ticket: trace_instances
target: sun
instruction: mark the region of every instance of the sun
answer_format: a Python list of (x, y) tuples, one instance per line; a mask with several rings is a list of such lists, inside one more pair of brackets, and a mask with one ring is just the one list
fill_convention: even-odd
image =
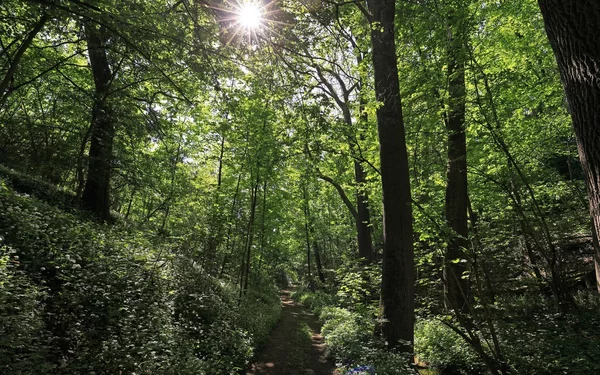
[(263, 14), (261, 7), (258, 3), (251, 1), (246, 1), (240, 5), (236, 12), (236, 17), (238, 22), (241, 26), (247, 30), (255, 31), (261, 27), (263, 20)]
[(227, 45), (233, 41), (243, 42), (245, 39), (248, 46), (257, 46), (261, 40), (275, 31), (273, 25), (282, 24), (276, 19), (279, 11), (277, 4), (277, 0), (220, 0), (221, 6), (212, 5), (208, 7), (216, 10), (217, 14), (225, 16), (219, 19), (219, 21), (223, 28), (223, 35), (229, 35), (225, 43)]

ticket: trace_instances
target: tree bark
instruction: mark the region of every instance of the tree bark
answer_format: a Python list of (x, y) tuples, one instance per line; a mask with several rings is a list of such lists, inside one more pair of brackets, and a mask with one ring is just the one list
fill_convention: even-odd
[(303, 212), (304, 210), (305, 237), (307, 253), (307, 273), (310, 286), (311, 284), (311, 252), (310, 235), (310, 231), (309, 226), (311, 225), (309, 222), (310, 220), (308, 196), (307, 189), (306, 185), (303, 185), (303, 201), (304, 205)]
[(377, 113), (383, 199), (383, 234), (384, 239), (381, 299), (380, 304), (381, 330), (390, 347), (400, 346), (402, 350), (411, 351), (412, 346), (408, 343), (414, 342), (414, 298), (415, 288), (412, 213), (408, 162), (399, 85), (394, 26), (395, 0), (369, 0), (368, 5), (371, 28), (372, 55), (375, 79), (375, 91), (377, 100), (383, 104), (378, 108)]
[(315, 262), (318, 276), (321, 283), (325, 283), (325, 276), (323, 272), (321, 257), (320, 250), (318, 242), (315, 239), (313, 242), (313, 246), (315, 258)]
[(89, 58), (95, 85), (95, 100), (92, 112), (92, 118), (88, 170), (87, 178), (81, 199), (83, 205), (102, 221), (110, 221), (110, 183), (113, 154), (113, 144), (115, 132), (115, 125), (111, 107), (108, 101), (108, 97), (112, 78), (112, 74), (108, 60), (105, 44), (101, 32), (95, 25), (88, 23), (85, 28), (89, 54)]
[(448, 158), (447, 181), (445, 196), (445, 216), (451, 232), (444, 260), (444, 294), (447, 307), (463, 313), (468, 312), (469, 281), (463, 277), (467, 270), (466, 256), (465, 251), (468, 245), (468, 228), (467, 219), (468, 203), (467, 180), (467, 155), (465, 117), (466, 106), (465, 63), (466, 53), (465, 48), (466, 36), (464, 19), (457, 14), (459, 10), (451, 9), (449, 14), (448, 59), (447, 77), (448, 81), (448, 105), (446, 123), (448, 133), (447, 146)]
[(257, 164), (257, 173), (253, 188), (252, 189), (251, 204), (251, 208), (249, 221), (248, 226), (248, 235), (246, 245), (246, 257), (244, 265), (245, 265), (243, 272), (244, 277), (243, 280), (243, 285), (240, 291), (240, 301), (243, 294), (244, 296), (247, 292), (249, 281), (249, 276), (251, 268), (250, 265), (252, 250), (253, 241), (254, 235), (254, 225), (255, 221), (256, 209), (258, 202), (258, 192), (260, 184), (260, 160)]
[(322, 283), (325, 283), (325, 277), (323, 271), (319, 246), (315, 234), (314, 221), (311, 216), (310, 209), (308, 191), (307, 186), (303, 185), (304, 210), (305, 220), (305, 231), (307, 251), (308, 269), (308, 273), (310, 277), (310, 265), (311, 251), (310, 246), (312, 239), (312, 244), (315, 260), (316, 269), (317, 275)]
[[(589, 208), (595, 233), (600, 233), (600, 146), (600, 77), (600, 14), (600, 3), (596, 0), (538, 0), (545, 24), (546, 31), (557, 61), (562, 83), (564, 88), (577, 140), (578, 149), (585, 176), (589, 199)], [(597, 286), (600, 293), (600, 247), (595, 240), (595, 253)]]
[(356, 188), (357, 210), (356, 224), (357, 232), (357, 238), (359, 254), (359, 258), (364, 259), (367, 264), (373, 263), (373, 257), (372, 240), (370, 222), (370, 212), (368, 204), (368, 195), (364, 187), (366, 180), (366, 174), (363, 167), (360, 162), (355, 160), (354, 163)]

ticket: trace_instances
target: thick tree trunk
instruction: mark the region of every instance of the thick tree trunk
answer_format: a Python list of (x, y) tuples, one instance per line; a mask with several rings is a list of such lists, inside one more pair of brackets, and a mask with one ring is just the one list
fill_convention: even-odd
[[(585, 175), (589, 198), (590, 212), (595, 233), (600, 233), (600, 146), (600, 77), (600, 11), (600, 2), (596, 0), (538, 0), (545, 24), (547, 34), (555, 54), (569, 107), (577, 140), (579, 154)], [(600, 248), (596, 241), (595, 252), (597, 284), (600, 293)]]
[(465, 251), (468, 245), (468, 233), (467, 214), (468, 208), (467, 175), (467, 155), (465, 121), (466, 99), (465, 74), (465, 34), (464, 21), (457, 15), (455, 10), (451, 10), (449, 20), (448, 71), (448, 108), (446, 122), (448, 134), (448, 158), (447, 181), (445, 200), (445, 214), (448, 225), (452, 231), (446, 251), (444, 262), (444, 289), (445, 301), (448, 308), (464, 313), (468, 311), (469, 281), (463, 277), (467, 270), (466, 256)]
[(405, 134), (399, 85), (394, 26), (395, 0), (369, 0), (368, 5), (370, 14), (371, 28), (372, 55), (375, 79), (376, 98), (383, 104), (377, 111), (383, 198), (383, 229), (384, 239), (382, 285), (380, 307), (380, 316), (383, 322), (381, 326), (382, 332), (389, 345), (393, 347), (399, 345), (406, 351), (412, 348), (404, 343), (414, 341), (414, 299), (415, 287), (412, 215), (408, 160), (405, 139)]
[(115, 132), (113, 115), (108, 100), (112, 75), (107, 56), (106, 50), (99, 31), (95, 25), (87, 24), (85, 28), (89, 54), (89, 58), (95, 85), (95, 100), (92, 112), (91, 134), (87, 180), (82, 195), (82, 204), (101, 220), (107, 222), (110, 218), (110, 183), (113, 154), (113, 144)]

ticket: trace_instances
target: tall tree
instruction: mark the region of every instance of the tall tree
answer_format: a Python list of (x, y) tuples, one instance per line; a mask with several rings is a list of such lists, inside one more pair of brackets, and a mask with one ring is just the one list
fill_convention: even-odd
[(448, 134), (447, 146), (448, 157), (447, 182), (445, 196), (445, 214), (448, 225), (452, 231), (444, 259), (444, 283), (446, 303), (448, 307), (461, 312), (467, 312), (468, 281), (464, 276), (467, 269), (465, 250), (468, 245), (468, 236), (467, 213), (468, 203), (467, 180), (467, 155), (465, 122), (466, 100), (465, 73), (465, 61), (467, 54), (465, 50), (467, 37), (465, 25), (466, 21), (459, 6), (460, 2), (455, 2), (450, 5), (448, 16), (447, 68), (448, 90), (448, 101), (445, 121)]
[(395, 0), (373, 0), (368, 2), (368, 17), (371, 24), (371, 36), (376, 98), (382, 105), (377, 109), (377, 113), (383, 198), (383, 235), (384, 239), (382, 281), (380, 312), (382, 320), (382, 333), (391, 347), (401, 345), (405, 349), (411, 349), (403, 343), (414, 341), (414, 296), (415, 286), (412, 212), (409, 173), (404, 124), (399, 84), (394, 26), (395, 12)]
[(86, 36), (89, 52), (89, 58), (95, 86), (95, 95), (92, 113), (91, 136), (89, 155), (88, 175), (81, 199), (84, 206), (92, 211), (102, 222), (110, 219), (110, 197), (109, 193), (112, 161), (112, 157), (115, 129), (114, 119), (109, 101), (110, 88), (112, 79), (112, 74), (108, 59), (106, 47), (106, 40), (103, 29), (91, 23), (87, 23), (85, 29)]
[[(569, 107), (577, 140), (579, 154), (585, 175), (589, 198), (589, 208), (595, 233), (600, 233), (600, 149), (598, 145), (600, 141), (600, 40), (597, 35), (600, 31), (600, 2), (593, 0), (538, 0), (545, 24), (546, 31), (556, 58)], [(600, 293), (600, 245), (594, 240), (597, 289)]]

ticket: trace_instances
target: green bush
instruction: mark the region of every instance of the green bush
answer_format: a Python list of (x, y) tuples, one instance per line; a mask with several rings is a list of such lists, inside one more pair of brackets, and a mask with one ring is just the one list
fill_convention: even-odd
[[(192, 260), (173, 254), (165, 246), (152, 244), (151, 237), (141, 232), (129, 232), (117, 226), (110, 227), (86, 221), (23, 194), (17, 194), (0, 180), (0, 308), (0, 371), (3, 375), (32, 374), (152, 374), (203, 375), (235, 374), (246, 367), (257, 341), (263, 340), (278, 317), (280, 305), (272, 289), (259, 293), (249, 292), (240, 314), (235, 289), (223, 281), (210, 276)], [(252, 308), (260, 317), (252, 317), (245, 308)]]
[(500, 343), (509, 364), (520, 373), (547, 375), (565, 373), (578, 375), (600, 373), (600, 365), (596, 359), (600, 356), (600, 316), (598, 312), (600, 308), (600, 296), (586, 292), (576, 296), (577, 308), (566, 312), (558, 310), (554, 301), (543, 296), (533, 294), (501, 299), (498, 304), (502, 308), (498, 310), (495, 317)]
[(407, 366), (408, 360), (406, 353), (398, 353), (388, 348), (382, 338), (374, 336), (375, 326), (375, 308), (367, 307), (351, 310), (339, 306), (341, 297), (335, 293), (327, 293), (322, 291), (310, 292), (300, 289), (294, 293), (293, 297), (312, 309), (318, 316), (320, 321), (323, 325), (321, 331), (326, 343), (328, 356), (333, 359), (343, 373), (357, 367), (368, 365), (376, 369), (378, 375), (400, 375), (415, 374), (415, 372)]
[(263, 346), (266, 342), (272, 329), (278, 321), (281, 315), (282, 309), (280, 300), (278, 296), (276, 288), (272, 286), (266, 286), (262, 290), (252, 289), (248, 291), (240, 306), (240, 313), (238, 319), (238, 325), (247, 331), (252, 339), (254, 348)]
[(42, 180), (0, 165), (0, 176), (11, 188), (20, 193), (30, 195), (63, 209), (74, 210), (77, 206), (74, 194), (68, 191), (56, 187), (56, 186)]
[(322, 309), (319, 320), (323, 321), (322, 333), (325, 339), (328, 354), (337, 360), (358, 360), (362, 355), (364, 351), (364, 344), (368, 342), (372, 333), (372, 327), (364, 327), (359, 324), (360, 318), (357, 314), (341, 308), (335, 307), (327, 307)]
[(337, 303), (337, 299), (335, 295), (326, 293), (322, 291), (308, 292), (299, 291), (293, 295), (293, 299), (294, 298), (320, 316), (322, 309), (329, 306), (333, 306)]
[(414, 374), (414, 371), (407, 366), (408, 360), (407, 355), (403, 353), (398, 353), (388, 348), (382, 338), (374, 336), (375, 322), (372, 316), (367, 316), (338, 307), (328, 307), (321, 310), (320, 319), (323, 323), (322, 333), (325, 339), (328, 354), (346, 371), (359, 366), (368, 365), (373, 367), (378, 375), (399, 375)]
[(341, 306), (354, 311), (357, 310), (370, 310), (377, 306), (379, 298), (379, 290), (381, 283), (381, 271), (379, 265), (364, 265), (357, 261), (354, 261), (341, 268), (337, 271), (336, 280), (338, 285), (337, 296)]
[(47, 373), (53, 367), (44, 362), (47, 351), (40, 334), (44, 327), (40, 301), (44, 296), (43, 289), (38, 287), (28, 278), (26, 274), (18, 269), (20, 263), (18, 257), (13, 249), (2, 245), (0, 240), (0, 374), (24, 374)]
[(433, 368), (441, 370), (445, 373), (458, 374), (479, 374), (484, 372), (485, 368), (472, 348), (454, 331), (440, 321), (434, 319), (432, 320), (423, 320), (417, 323), (415, 333), (415, 352), (418, 359), (427, 363)]

